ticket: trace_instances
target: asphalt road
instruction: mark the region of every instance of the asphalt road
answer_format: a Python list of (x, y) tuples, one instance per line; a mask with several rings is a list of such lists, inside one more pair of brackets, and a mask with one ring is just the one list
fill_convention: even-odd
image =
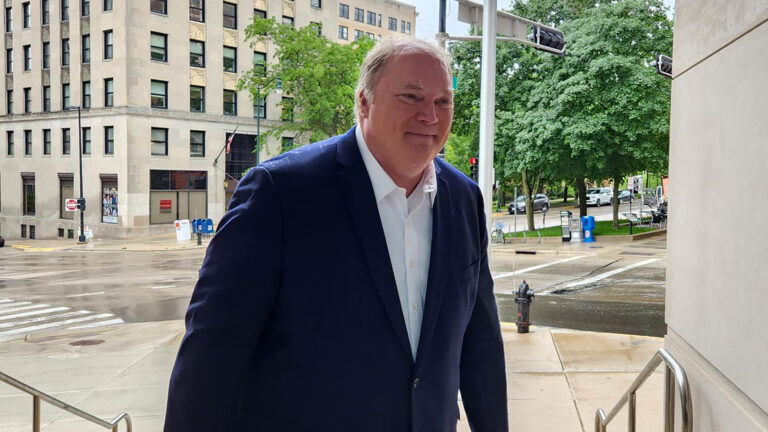
[[(155, 252), (88, 251), (32, 252), (2, 247), (0, 251), (0, 338), (27, 333), (87, 326), (94, 328), (124, 323), (183, 319), (204, 253), (201, 249)], [(513, 293), (524, 278), (537, 293), (532, 310), (533, 324), (577, 329), (660, 336), (664, 334), (664, 300), (666, 257), (666, 242), (664, 238), (615, 246), (578, 244), (565, 247), (544, 246), (522, 245), (493, 246), (491, 264), (502, 321), (515, 321), (517, 311)], [(537, 255), (521, 255), (514, 252), (519, 249), (537, 249)]]
[[(569, 201), (568, 205), (550, 208), (546, 215), (540, 211), (534, 212), (534, 224), (536, 229), (560, 225), (560, 210), (567, 210), (571, 211), (574, 217), (579, 217), (579, 212), (577, 203), (570, 203)], [(523, 231), (527, 229), (527, 223), (526, 214), (510, 215), (506, 212), (494, 216), (496, 221), (503, 222), (505, 225), (504, 232)], [(595, 216), (597, 221), (612, 220), (612, 205), (604, 205), (600, 207), (587, 207), (588, 215)], [(619, 206), (619, 217), (622, 218), (621, 213), (630, 212), (630, 204), (626, 203)], [(631, 211), (636, 213), (639, 209), (640, 200), (636, 199), (632, 204)], [(646, 211), (650, 210), (649, 206), (645, 206)]]

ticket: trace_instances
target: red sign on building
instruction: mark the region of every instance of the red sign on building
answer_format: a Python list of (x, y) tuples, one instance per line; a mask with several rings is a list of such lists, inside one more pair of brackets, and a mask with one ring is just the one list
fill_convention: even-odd
[(167, 213), (171, 212), (172, 206), (172, 200), (160, 200), (159, 203), (159, 209), (161, 213)]

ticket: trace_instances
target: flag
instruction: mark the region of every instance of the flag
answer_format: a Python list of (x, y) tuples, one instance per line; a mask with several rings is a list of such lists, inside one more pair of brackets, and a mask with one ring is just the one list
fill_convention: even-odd
[(226, 152), (228, 154), (230, 154), (231, 150), (231, 146), (234, 136), (235, 136), (235, 132), (233, 132), (230, 136), (227, 141)]

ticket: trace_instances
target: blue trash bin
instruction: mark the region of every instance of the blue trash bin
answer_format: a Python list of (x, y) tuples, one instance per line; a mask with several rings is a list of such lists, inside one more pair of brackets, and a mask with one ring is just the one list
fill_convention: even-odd
[(594, 216), (583, 216), (582, 219), (583, 238), (583, 242), (595, 242), (594, 235), (595, 221)]

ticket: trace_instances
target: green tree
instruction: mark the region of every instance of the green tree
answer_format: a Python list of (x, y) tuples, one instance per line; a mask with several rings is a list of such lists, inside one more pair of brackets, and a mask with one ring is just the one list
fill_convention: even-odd
[(354, 109), (355, 91), (361, 63), (374, 44), (371, 38), (362, 38), (350, 44), (343, 45), (330, 41), (321, 35), (315, 25), (299, 28), (278, 23), (273, 19), (254, 18), (254, 22), (245, 29), (246, 38), (252, 42), (271, 40), (275, 45), (274, 61), (267, 65), (256, 64), (242, 75), (238, 83), (238, 89), (248, 89), (255, 101), (258, 88), (263, 97), (280, 86), (286, 97), (281, 104), (285, 111), (290, 110), (293, 115), (282, 115), (282, 122), (270, 130), (269, 134), (280, 137), (288, 131), (296, 134), (295, 143), (321, 140), (344, 132), (355, 123)]

